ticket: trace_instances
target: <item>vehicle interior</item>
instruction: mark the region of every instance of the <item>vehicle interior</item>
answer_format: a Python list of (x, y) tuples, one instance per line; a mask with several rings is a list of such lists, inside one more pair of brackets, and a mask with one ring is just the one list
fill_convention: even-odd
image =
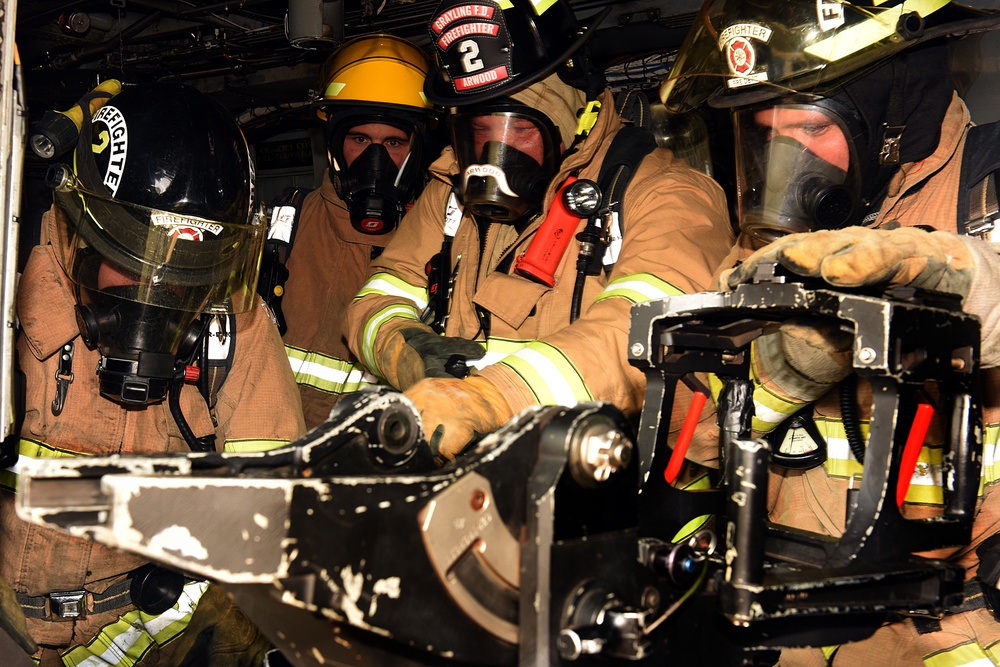
[[(43, 0), (17, 5), (16, 39), (23, 69), (29, 129), (49, 110), (64, 110), (100, 82), (111, 77), (129, 83), (172, 81), (187, 83), (217, 98), (236, 116), (256, 155), (258, 186), (266, 202), (287, 186), (314, 187), (320, 182), (326, 159), (320, 123), (309, 111), (309, 97), (323, 61), (343, 40), (373, 32), (389, 32), (429, 49), (426, 24), (438, 0), (244, 0), (236, 3), (159, 0)], [(596, 58), (606, 66), (610, 84), (618, 90), (634, 89), (654, 92), (667, 71), (698, 9), (697, 0), (643, 0), (635, 1), (583, 0), (570, 3), (582, 22), (610, 7), (591, 44)], [(43, 180), (47, 164), (29, 152), (26, 156), (23, 248), (37, 241), (32, 224), (48, 206)]]

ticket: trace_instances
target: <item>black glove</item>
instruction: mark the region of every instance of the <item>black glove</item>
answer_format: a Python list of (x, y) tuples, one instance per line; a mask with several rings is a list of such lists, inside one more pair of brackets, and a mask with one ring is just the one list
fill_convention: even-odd
[(400, 331), (407, 345), (415, 350), (423, 363), (423, 377), (447, 378), (454, 377), (464, 377), (468, 372), (465, 361), (482, 358), (486, 353), (483, 344), (462, 338), (441, 336), (427, 329), (416, 327), (400, 329)]

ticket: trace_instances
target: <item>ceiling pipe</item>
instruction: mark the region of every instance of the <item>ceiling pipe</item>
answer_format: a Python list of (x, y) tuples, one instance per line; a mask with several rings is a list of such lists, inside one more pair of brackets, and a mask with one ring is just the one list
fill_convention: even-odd
[(286, 36), (291, 46), (305, 50), (329, 50), (339, 45), (344, 40), (344, 0), (289, 0), (285, 22)]
[(52, 58), (49, 64), (53, 69), (67, 69), (76, 65), (83, 60), (106, 54), (116, 48), (123, 42), (138, 34), (161, 18), (161, 12), (154, 12), (139, 20), (105, 40), (93, 46), (78, 50), (69, 54)]

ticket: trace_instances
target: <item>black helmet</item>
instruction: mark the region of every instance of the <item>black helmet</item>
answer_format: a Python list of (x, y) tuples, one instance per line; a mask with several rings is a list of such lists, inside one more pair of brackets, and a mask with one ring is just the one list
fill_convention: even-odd
[(589, 25), (581, 27), (568, 3), (563, 0), (551, 2), (477, 0), (471, 3), (466, 0), (444, 0), (434, 13), (428, 27), (437, 58), (437, 71), (426, 79), (425, 92), (431, 102), (449, 107), (467, 105), (511, 94), (557, 71), (567, 83), (593, 94), (603, 88), (603, 75), (592, 66), (581, 47), (592, 37), (594, 29), (607, 14), (610, 6), (588, 21)]
[[(253, 165), (246, 141), (231, 113), (198, 90), (181, 84), (158, 83), (128, 86), (84, 122), (72, 169), (62, 165), (53, 169), (51, 178), (58, 204), (66, 212), (77, 238), (74, 249), (77, 254), (95, 253), (153, 285), (173, 285), (186, 290), (185, 307), (197, 311), (213, 308), (239, 312), (250, 307), (266, 225), (255, 189)], [(86, 278), (74, 261), (71, 276), (77, 281)], [(179, 307), (173, 296), (169, 307)]]

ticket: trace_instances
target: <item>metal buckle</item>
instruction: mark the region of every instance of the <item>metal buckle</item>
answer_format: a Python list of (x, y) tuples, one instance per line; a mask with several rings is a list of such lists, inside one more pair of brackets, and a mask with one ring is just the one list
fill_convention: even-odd
[(48, 595), (50, 602), (50, 610), (51, 614), (60, 618), (69, 619), (84, 617), (86, 614), (86, 607), (84, 600), (87, 594), (87, 590), (75, 590), (77, 591), (54, 592)]

